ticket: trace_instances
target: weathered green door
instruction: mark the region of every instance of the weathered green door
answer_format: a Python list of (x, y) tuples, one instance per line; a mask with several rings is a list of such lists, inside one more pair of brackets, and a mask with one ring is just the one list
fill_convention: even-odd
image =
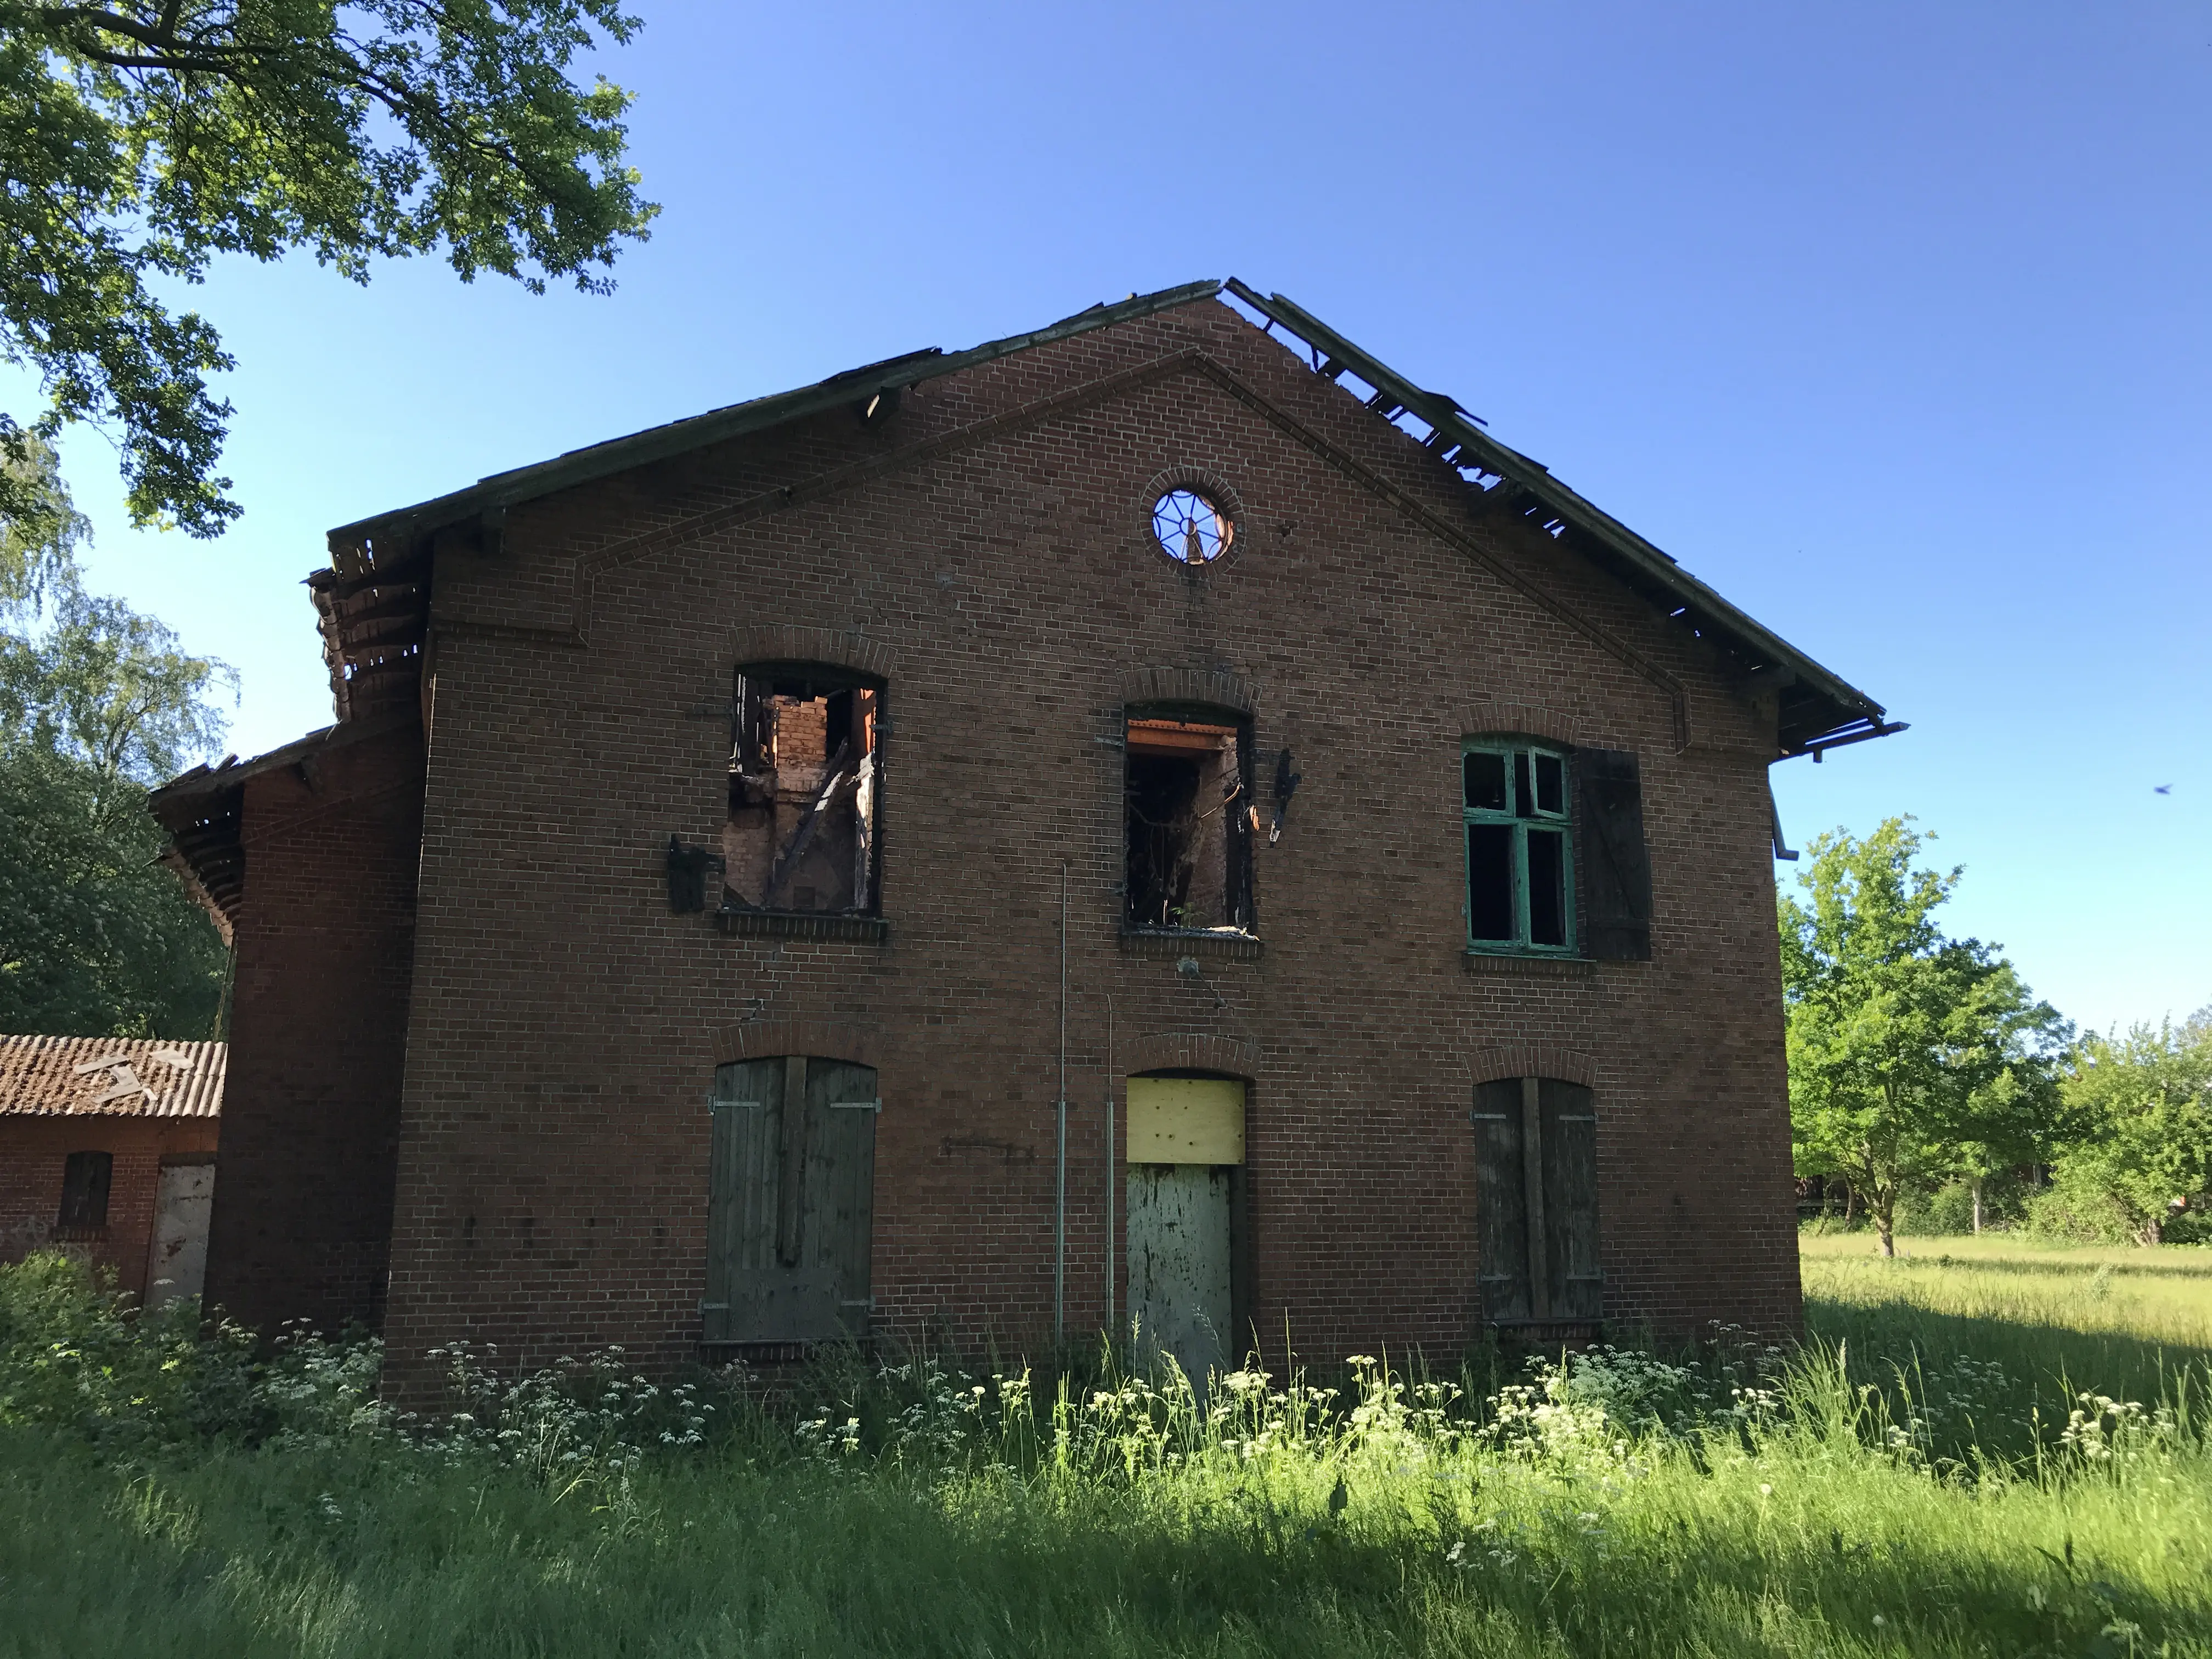
[(706, 1296), (702, 1304), (702, 1338), (708, 1343), (817, 1342), (864, 1339), (869, 1332), (874, 1126), (879, 1107), (873, 1070), (842, 1062), (796, 1056), (743, 1062), (718, 1067), (714, 1101)]

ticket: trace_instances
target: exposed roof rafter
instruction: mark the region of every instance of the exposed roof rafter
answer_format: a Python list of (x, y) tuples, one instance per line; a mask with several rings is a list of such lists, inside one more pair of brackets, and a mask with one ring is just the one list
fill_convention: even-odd
[(1546, 467), (1492, 438), (1480, 422), (1448, 395), (1421, 389), (1281, 295), (1264, 295), (1232, 276), (1222, 285), (1226, 293), (1263, 319), (1271, 335), (1279, 328), (1306, 346), (1302, 356), (1316, 373), (1342, 386), (1347, 374), (1370, 389), (1361, 401), (1435, 453), (1485, 493), (1480, 498), (1555, 537), (1571, 528), (1582, 533), (1580, 542), (1675, 620), (1730, 653), (1751, 675), (1771, 674), (1781, 694), (1781, 752), (1786, 757), (1905, 729), (1884, 720), (1882, 706), (1777, 635), (1683, 568), (1674, 558), (1556, 479)]

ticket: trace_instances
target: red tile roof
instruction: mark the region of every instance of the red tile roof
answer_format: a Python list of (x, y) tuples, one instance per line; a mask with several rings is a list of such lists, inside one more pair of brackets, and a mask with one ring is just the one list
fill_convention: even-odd
[(156, 1040), (33, 1036), (0, 1036), (0, 1115), (121, 1115), (214, 1118), (219, 1116), (227, 1064), (227, 1043)]

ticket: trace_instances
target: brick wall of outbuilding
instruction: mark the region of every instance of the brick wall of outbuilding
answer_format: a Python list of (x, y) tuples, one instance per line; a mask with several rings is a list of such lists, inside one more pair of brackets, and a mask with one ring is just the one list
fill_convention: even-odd
[[(1228, 310), (1210, 301), (1037, 349), (918, 386), (879, 424), (839, 411), (515, 508), (496, 544), (442, 550), (436, 577), (435, 681), (386, 1332), (403, 1387), (435, 1343), (466, 1335), (520, 1363), (616, 1341), (656, 1364), (691, 1357), (702, 1286), (711, 1081), (716, 1063), (793, 1047), (879, 1068), (874, 1279), (882, 1329), (975, 1347), (1039, 1340), (1051, 1322), (1060, 902), (1068, 896), (1069, 1324), (1096, 1330), (1119, 1175), (1107, 1162), (1103, 1103), (1131, 1071), (1194, 1064), (1250, 1079), (1248, 1183), (1258, 1331), (1309, 1356), (1460, 1347), (1477, 1328), (1470, 1091), (1502, 1052), (1551, 1054), (1596, 1091), (1608, 1317), (1679, 1336), (1716, 1319), (1778, 1332), (1799, 1318), (1765, 781), (1774, 726), (1708, 647), (1532, 526), (1484, 522), (1457, 477)], [(660, 863), (670, 834), (711, 846), (721, 821), (732, 665), (799, 654), (886, 676), (881, 848), (886, 943), (729, 936), (667, 907)], [(1648, 963), (1471, 958), (1464, 953), (1457, 755), (1463, 735), (1522, 731), (1639, 755), (1657, 907)], [(1244, 708), (1261, 757), (1289, 745), (1304, 775), (1279, 844), (1257, 851), (1258, 956), (1206, 955), (1191, 980), (1166, 948), (1120, 938), (1121, 708), (1165, 684)], [(323, 1024), (331, 999), (278, 957), (240, 998), (224, 1191), (238, 1191), (239, 1141), (264, 1132), (263, 1195), (283, 1190), (282, 1138), (311, 1121), (283, 1079), (250, 1080), (249, 1018)], [(1147, 483), (1178, 467), (1218, 476), (1239, 507), (1235, 551), (1199, 573), (1171, 567), (1146, 538)], [(331, 918), (359, 914), (352, 860), (287, 840), (285, 857), (249, 869), (249, 909), (264, 928), (295, 902)], [(374, 1021), (380, 1066), (395, 1056), (396, 1002)], [(395, 878), (378, 937), (400, 938)]]
[(241, 834), (246, 864), (246, 892), (234, 917), (237, 957), (223, 1121), (222, 1163), (210, 1223), (205, 1302), (258, 1328), (302, 1317), (325, 1329), (381, 1320), (413, 947), (422, 763), (420, 732), (411, 726), (323, 749), (312, 769), (281, 768), (245, 781)]
[[(98, 1267), (112, 1269), (118, 1285), (137, 1296), (143, 1295), (163, 1157), (214, 1154), (222, 1125), (216, 1118), (78, 1115), (0, 1115), (0, 1261), (16, 1262), (34, 1249), (54, 1247), (84, 1255)], [(112, 1158), (106, 1226), (89, 1237), (57, 1232), (67, 1158), (79, 1152), (107, 1152)]]

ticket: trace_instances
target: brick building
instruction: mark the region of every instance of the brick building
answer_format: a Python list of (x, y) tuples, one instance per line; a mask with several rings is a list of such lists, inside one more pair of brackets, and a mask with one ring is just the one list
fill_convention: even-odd
[(1195, 1364), (1250, 1331), (1324, 1358), (1381, 1343), (1450, 1352), (1482, 1328), (1793, 1326), (1798, 1316), (1766, 766), (1887, 731), (1880, 706), (1796, 651), (1528, 460), (1282, 298), (1212, 282), (1127, 301), (964, 353), (922, 352), (573, 453), (332, 532), (330, 567), (311, 576), (339, 721), (285, 750), (181, 778), (155, 798), (179, 867), (233, 929), (239, 953), (224, 1171), (209, 1263), (210, 1296), (246, 1318), (380, 1322), (404, 1376), (438, 1341), (465, 1334), (523, 1360), (614, 1341), (665, 1363), (704, 1352), (778, 1354), (840, 1335), (1015, 1345), (1128, 1322)]
[(112, 1272), (119, 1286), (152, 1304), (200, 1293), (224, 1086), (225, 1043), (35, 1036), (0, 1036), (0, 1261), (16, 1261), (35, 1249), (55, 1248), (77, 1252)]

